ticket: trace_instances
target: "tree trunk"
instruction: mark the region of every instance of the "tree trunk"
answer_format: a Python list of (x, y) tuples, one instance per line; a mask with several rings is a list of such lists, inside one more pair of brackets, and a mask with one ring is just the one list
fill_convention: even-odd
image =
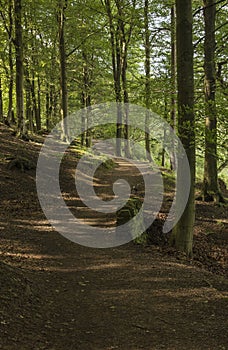
[(55, 110), (54, 103), (54, 86), (50, 83), (47, 80), (46, 85), (46, 127), (47, 131), (50, 131), (53, 126), (53, 115)]
[(50, 89), (48, 81), (46, 84), (46, 106), (45, 104), (46, 110), (46, 130), (49, 131), (50, 129), (50, 117), (51, 119), (50, 112)]
[(69, 140), (68, 139), (68, 127), (67, 123), (68, 109), (67, 77), (66, 72), (66, 62), (65, 39), (65, 11), (67, 7), (67, 0), (59, 0), (58, 17), (58, 33), (59, 45), (60, 67), (60, 74), (61, 84), (60, 88), (61, 96), (61, 107), (62, 129), (62, 139), (65, 141)]
[[(170, 126), (174, 129), (175, 129), (176, 121), (176, 28), (175, 30), (176, 24), (176, 11), (175, 6), (174, 4), (171, 8), (171, 90), (172, 88), (171, 95), (171, 103), (170, 122)], [(172, 170), (175, 170), (175, 165), (176, 161), (175, 158), (174, 145), (172, 145), (172, 147), (170, 159), (170, 166)]]
[(150, 138), (149, 121), (149, 117), (150, 115), (148, 110), (150, 109), (151, 103), (151, 79), (150, 74), (151, 74), (150, 70), (151, 64), (150, 60), (151, 50), (150, 38), (149, 23), (149, 18), (148, 20), (149, 12), (149, 0), (145, 0), (144, 7), (144, 13), (145, 45), (145, 73), (146, 77), (145, 88), (145, 104), (147, 111), (146, 110), (145, 121), (145, 143), (146, 155), (149, 162), (151, 162), (152, 161), (150, 145)]
[[(86, 147), (89, 148), (91, 147), (92, 143), (92, 136), (91, 131), (89, 127), (87, 127), (86, 134)], [(87, 108), (86, 118), (87, 120), (87, 126), (91, 124), (91, 104), (89, 104)]]
[(122, 128), (122, 109), (120, 103), (122, 102), (121, 93), (121, 57), (119, 39), (120, 34), (120, 30), (119, 25), (116, 31), (113, 22), (113, 16), (111, 7), (110, 0), (105, 0), (105, 6), (109, 21), (110, 33), (110, 41), (112, 53), (112, 64), (114, 84), (116, 102), (118, 103), (117, 110), (116, 134), (116, 155), (121, 157), (121, 148)]
[[(195, 215), (195, 195), (194, 191), (195, 177), (195, 133), (194, 110), (194, 87), (193, 64), (192, 24), (193, 20), (192, 13), (192, 0), (176, 0), (176, 16), (177, 60), (177, 76), (178, 98), (178, 128), (179, 136), (185, 149), (189, 162), (191, 173), (191, 186), (188, 201), (182, 216), (172, 232), (171, 240), (175, 245), (178, 250), (185, 252), (188, 256), (192, 256), (193, 230)], [(185, 180), (182, 169), (182, 163), (180, 159), (178, 162), (177, 177), (177, 210), (181, 203), (181, 193), (184, 189)]]
[(18, 136), (22, 136), (22, 135), (26, 134), (26, 129), (24, 119), (24, 111), (23, 94), (24, 82), (23, 59), (23, 47), (22, 24), (22, 9), (21, 0), (14, 0), (15, 28), (15, 42), (16, 64), (16, 102), (17, 118), (17, 122)]
[(163, 146), (162, 153), (161, 166), (164, 167), (165, 167), (165, 152), (166, 138), (166, 128), (164, 128), (163, 139)]
[(56, 120), (55, 118), (56, 118), (58, 106), (58, 100), (59, 102), (58, 94), (55, 89), (55, 86), (52, 84), (50, 84), (50, 107), (49, 111), (50, 119), (49, 121), (51, 129), (52, 128)]
[(2, 123), (4, 119), (3, 114), (3, 101), (2, 86), (2, 82), (0, 77), (0, 120)]
[(36, 124), (36, 130), (37, 132), (41, 130), (41, 121), (39, 117), (39, 113), (37, 103), (36, 92), (35, 81), (34, 72), (33, 75), (31, 85), (31, 91), (33, 104), (33, 108)]
[(34, 132), (33, 115), (33, 105), (31, 93), (31, 83), (29, 75), (28, 65), (27, 61), (25, 65), (24, 66), (24, 70), (25, 86), (25, 111), (26, 121), (26, 125), (28, 125), (28, 130), (33, 133)]
[[(117, 26), (118, 30), (117, 34), (118, 42), (117, 48), (118, 47), (120, 51), (120, 65), (122, 85), (123, 97), (123, 101), (125, 105), (123, 110), (122, 110), (124, 117), (124, 129), (123, 127), (124, 135), (124, 152), (126, 157), (130, 158), (131, 156), (129, 138), (129, 129), (128, 125), (129, 115), (129, 110), (128, 106), (129, 100), (127, 86), (127, 75), (126, 77), (127, 69), (127, 58), (128, 44), (125, 31), (125, 26), (123, 16), (123, 5), (121, 1), (120, 0), (116, 0), (116, 4), (118, 13), (118, 24)], [(130, 33), (129, 31), (129, 35), (131, 35)]]
[(205, 135), (205, 149), (204, 168), (203, 197), (205, 201), (213, 201), (217, 202), (224, 201), (219, 190), (218, 180), (217, 159), (217, 128), (216, 105), (215, 97), (216, 91), (216, 79), (215, 56), (216, 43), (215, 38), (216, 5), (214, 0), (204, 0), (204, 14), (205, 30), (204, 53), (205, 88), (205, 110), (206, 114)]
[(58, 119), (59, 115), (59, 107), (60, 95), (60, 91), (55, 89), (55, 85), (51, 86), (50, 102), (51, 102), (51, 114), (52, 118), (51, 119), (54, 124), (55, 124)]
[(85, 109), (84, 111), (86, 104), (85, 99), (85, 95), (84, 88), (81, 93), (81, 108), (83, 109), (83, 113), (81, 113), (81, 146), (84, 146), (85, 145), (85, 141), (86, 137), (85, 138), (86, 122), (86, 116)]
[(38, 115), (39, 125), (39, 130), (43, 129), (42, 128), (41, 113), (41, 85), (40, 78), (38, 75), (37, 82), (38, 87), (37, 96), (37, 105), (38, 113), (37, 111)]
[[(120, 59), (121, 57), (120, 64), (122, 84), (123, 96), (123, 101), (125, 105), (123, 110), (124, 118), (124, 150), (126, 158), (131, 158), (130, 142), (129, 137), (130, 139), (129, 124), (128, 126), (129, 118), (129, 99), (127, 83), (127, 78), (128, 56), (128, 47), (131, 39), (133, 27), (134, 22), (132, 17), (128, 29), (126, 29), (124, 14), (124, 1), (120, 0), (115, 1), (118, 13), (118, 19), (117, 32), (119, 43), (117, 46), (120, 50)], [(136, 1), (133, 1), (132, 5), (134, 10), (136, 5)]]
[[(163, 142), (162, 154), (162, 158), (161, 163), (162, 167), (165, 167), (165, 153), (166, 155), (165, 149), (167, 142), (167, 132), (166, 127), (164, 127)], [(165, 110), (164, 117), (167, 121), (168, 117), (168, 104), (167, 97), (165, 94), (164, 98), (164, 102)]]
[[(82, 102), (86, 111), (85, 115), (82, 116), (82, 127), (85, 131), (85, 126), (86, 128), (86, 132), (82, 134), (85, 134), (80, 141), (84, 143), (84, 139), (86, 142), (86, 147), (91, 147), (92, 141), (92, 135), (90, 127), (91, 121), (90, 122), (91, 110), (91, 96), (90, 91), (92, 83), (91, 71), (90, 71), (88, 63), (89, 57), (87, 53), (86, 53), (84, 49), (82, 53), (83, 63), (83, 85)], [(87, 123), (87, 128), (86, 126)]]
[(124, 125), (124, 143), (125, 141), (124, 148), (124, 152), (126, 157), (129, 158), (131, 157), (130, 143), (129, 140), (130, 135), (129, 134), (129, 128), (128, 124), (129, 120), (129, 105), (128, 107), (129, 100), (127, 88), (127, 80), (126, 76), (127, 66), (127, 51), (124, 51), (123, 58), (122, 77), (122, 81), (124, 96), (124, 104), (125, 102), (124, 111), (124, 118), (125, 116)]
[(9, 24), (9, 55), (8, 53), (9, 61), (9, 79), (8, 98), (8, 104), (7, 121), (9, 125), (14, 121), (13, 114), (13, 96), (14, 76), (13, 58), (12, 49), (12, 45), (13, 25), (13, 14), (12, 16), (13, 7), (12, 0), (9, 0), (8, 8)]
[(116, 102), (118, 103), (117, 114), (116, 136), (116, 154), (117, 156), (121, 156), (122, 152), (121, 148), (122, 142), (121, 143), (123, 128), (122, 121), (123, 117), (123, 113), (121, 104), (122, 100), (121, 93), (121, 58), (120, 39), (120, 35), (121, 35), (119, 26), (117, 26), (117, 29), (115, 37), (115, 47), (116, 63), (115, 86)]
[(28, 83), (26, 83), (26, 121), (28, 121), (28, 128), (31, 133), (33, 133), (34, 132), (33, 117), (32, 103), (31, 98), (31, 93), (30, 82)]

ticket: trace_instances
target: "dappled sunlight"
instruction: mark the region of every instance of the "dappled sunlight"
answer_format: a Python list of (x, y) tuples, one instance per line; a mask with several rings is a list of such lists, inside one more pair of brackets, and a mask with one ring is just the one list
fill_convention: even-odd
[(117, 268), (127, 268), (125, 267), (130, 266), (130, 264), (125, 262), (126, 263), (113, 263), (101, 264), (88, 267), (84, 270), (88, 271), (92, 271), (101, 270)]
[(132, 294), (136, 296), (138, 294), (142, 294), (142, 289), (138, 288), (130, 287), (129, 285), (129, 288), (123, 289), (124, 288), (106, 290), (101, 291), (100, 294), (102, 294), (105, 296), (106, 300), (111, 299), (109, 300), (116, 301), (114, 300), (119, 300), (119, 298), (124, 298), (126, 301), (126, 298), (130, 296)]
[[(90, 175), (83, 173), (77, 170), (76, 175), (76, 179), (80, 179), (79, 180), (84, 182), (85, 183), (90, 184), (92, 182), (95, 186), (96, 181), (99, 181), (99, 179), (95, 177), (91, 177)], [(75, 175), (76, 174), (72, 173), (72, 176), (75, 182)]]
[(208, 300), (211, 299), (215, 300), (215, 298), (226, 298), (228, 297), (228, 293), (224, 295), (220, 293), (216, 293), (216, 289), (211, 288), (203, 286), (198, 288), (197, 287), (191, 288), (193, 287), (189, 286), (185, 288), (181, 288), (177, 290), (173, 290), (173, 291), (165, 289), (159, 288), (159, 290), (153, 290), (153, 296), (158, 297), (165, 296), (176, 300), (177, 299), (186, 298), (186, 300), (191, 301), (201, 301), (206, 304)]
[[(40, 254), (24, 253), (15, 253), (5, 252), (4, 251), (3, 256), (10, 257), (16, 257), (22, 259), (42, 260), (45, 259), (53, 259), (53, 256), (49, 255)], [(61, 259), (62, 257), (61, 255), (57, 256), (56, 254), (55, 259)]]
[[(104, 227), (111, 228), (116, 226), (116, 220), (115, 218), (105, 217), (100, 214), (101, 215), (100, 219), (99, 217), (89, 219), (88, 217), (86, 218), (80, 218), (80, 220), (83, 220), (83, 223), (89, 225), (96, 227)], [(96, 234), (96, 232), (93, 233)]]
[(179, 289), (175, 289), (171, 290), (167, 288), (163, 289), (159, 282), (167, 282), (167, 278), (165, 278), (161, 280), (156, 279), (152, 279), (151, 282), (158, 282), (158, 284), (151, 284), (151, 289), (148, 284), (147, 286), (144, 284), (145, 280), (141, 280), (142, 284), (140, 288), (135, 288), (135, 285), (130, 283), (127, 288), (121, 288), (109, 289), (103, 290), (99, 292), (105, 299), (114, 302), (120, 301), (121, 299), (127, 303), (128, 298), (133, 298), (141, 299), (142, 305), (149, 297), (154, 303), (155, 301), (158, 308), (166, 306), (166, 310), (173, 310), (173, 303), (183, 303), (185, 300), (188, 304), (191, 303), (196, 302), (207, 305), (207, 303), (222, 299), (227, 300), (228, 296), (228, 292), (226, 293), (219, 293), (216, 289), (212, 289), (208, 287), (203, 286), (199, 288), (195, 287), (195, 288), (188, 287)]
[(47, 232), (51, 232), (54, 230), (53, 228), (47, 220), (40, 220), (42, 221), (36, 220), (14, 219), (14, 221), (10, 223), (13, 224), (18, 228), (22, 228), (21, 229), (25, 228), (29, 228), (30, 230), (41, 231), (47, 233)]

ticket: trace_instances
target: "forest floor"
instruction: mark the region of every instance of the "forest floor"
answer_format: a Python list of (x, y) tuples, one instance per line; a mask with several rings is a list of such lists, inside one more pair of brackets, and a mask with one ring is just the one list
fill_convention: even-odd
[[(167, 214), (172, 196), (172, 191), (167, 189), (162, 209), (150, 232), (150, 244), (140, 245), (132, 242), (119, 247), (104, 249), (87, 248), (73, 243), (62, 236), (51, 227), (41, 209), (36, 192), (35, 169), (18, 169), (16, 163), (9, 169), (12, 158), (24, 156), (35, 164), (42, 144), (42, 136), (31, 142), (20, 141), (12, 135), (12, 131), (0, 124), (0, 255), (0, 349), (9, 350), (109, 350), (113, 349), (132, 350), (163, 350), (211, 350), (228, 349), (228, 282), (227, 259), (228, 237), (227, 207), (196, 201), (196, 220), (194, 242), (194, 258), (190, 261), (166, 244), (166, 238), (161, 233), (161, 226)], [(69, 157), (66, 157), (62, 171), (61, 182), (62, 193), (71, 210), (79, 215), (88, 217), (93, 225), (104, 224), (103, 218), (81, 207), (81, 212), (77, 211), (79, 200), (75, 192), (72, 174), (75, 168), (76, 156), (70, 151)], [(111, 186), (103, 186), (119, 177), (120, 172), (134, 187), (141, 183), (140, 175), (132, 171), (131, 165), (118, 163), (113, 169), (98, 169), (96, 191), (103, 199), (112, 194)], [(105, 220), (106, 224), (114, 224), (114, 217), (110, 216)]]

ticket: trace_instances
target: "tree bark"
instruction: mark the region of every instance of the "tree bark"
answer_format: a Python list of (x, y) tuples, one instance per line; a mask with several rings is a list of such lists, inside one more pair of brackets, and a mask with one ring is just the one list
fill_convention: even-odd
[(145, 40), (145, 73), (146, 77), (145, 86), (145, 104), (147, 111), (146, 110), (145, 121), (145, 142), (146, 156), (149, 162), (151, 162), (152, 161), (150, 145), (150, 138), (149, 121), (149, 117), (150, 115), (148, 110), (150, 109), (151, 103), (151, 76), (150, 78), (151, 70), (150, 71), (151, 61), (150, 57), (151, 53), (150, 35), (149, 26), (149, 0), (145, 0), (144, 5), (144, 18)]
[[(167, 144), (167, 132), (166, 127), (164, 127), (163, 140), (163, 146), (161, 156), (162, 154), (161, 165), (163, 167), (165, 167), (165, 157), (166, 151), (165, 153), (165, 148)], [(164, 104), (165, 110), (164, 117), (166, 121), (168, 118), (168, 112), (169, 114), (168, 108), (168, 104), (167, 97), (165, 94), (164, 99)]]
[(51, 99), (50, 86), (48, 82), (46, 84), (46, 129), (48, 132), (51, 128)]
[[(172, 232), (171, 240), (175, 245), (178, 250), (185, 252), (188, 256), (192, 256), (193, 230), (195, 215), (195, 193), (194, 189), (195, 179), (195, 133), (194, 110), (194, 87), (193, 64), (192, 24), (193, 20), (192, 15), (192, 0), (176, 0), (176, 29), (177, 51), (177, 76), (178, 98), (178, 128), (179, 136), (185, 149), (189, 162), (191, 173), (191, 186), (188, 201), (182, 216)], [(182, 169), (182, 163), (179, 159), (178, 163), (177, 176), (177, 207), (181, 205), (181, 193), (184, 189), (185, 180)]]
[[(171, 90), (172, 88), (171, 95), (171, 103), (170, 122), (170, 126), (174, 129), (175, 129), (176, 123), (176, 27), (176, 11), (175, 6), (174, 4), (171, 8)], [(172, 170), (175, 170), (176, 159), (175, 158), (174, 145), (173, 143), (172, 147), (170, 159), (170, 166)]]
[(90, 122), (91, 112), (91, 97), (90, 90), (92, 82), (91, 75), (88, 64), (88, 60), (89, 58), (87, 53), (86, 53), (84, 49), (82, 53), (83, 61), (83, 83), (84, 87), (83, 92), (83, 100), (84, 108), (86, 108), (86, 113), (82, 117), (82, 128), (83, 126), (85, 131), (85, 124), (87, 124), (86, 132), (85, 135), (86, 147), (91, 147), (92, 141), (92, 136), (90, 127), (91, 121)]
[(32, 103), (31, 98), (31, 90), (30, 81), (28, 83), (26, 78), (26, 80), (26, 113), (26, 121), (28, 121), (28, 128), (31, 133), (33, 133), (34, 132), (33, 117)]
[(3, 112), (3, 99), (2, 86), (2, 82), (0, 77), (0, 120), (2, 123), (4, 119)]
[(33, 74), (31, 84), (31, 92), (33, 104), (33, 108), (36, 124), (36, 130), (38, 133), (41, 129), (41, 122), (38, 108), (36, 94), (35, 80), (34, 73)]
[(119, 26), (116, 31), (113, 21), (113, 17), (110, 0), (105, 0), (105, 6), (109, 21), (110, 35), (110, 41), (112, 53), (112, 65), (114, 84), (116, 102), (117, 102), (117, 111), (116, 134), (116, 155), (121, 157), (121, 148), (122, 128), (122, 111), (121, 104), (122, 100), (121, 95), (121, 57), (119, 40), (120, 30)]
[(128, 35), (128, 39), (126, 36), (125, 27), (123, 16), (123, 2), (119, 0), (116, 0), (116, 4), (118, 13), (118, 27), (117, 25), (118, 31), (119, 44), (118, 44), (120, 51), (120, 59), (121, 57), (120, 63), (121, 75), (123, 95), (123, 101), (125, 105), (123, 110), (124, 118), (124, 152), (126, 157), (130, 158), (131, 156), (130, 146), (129, 139), (129, 128), (128, 124), (129, 116), (129, 106), (128, 108), (129, 99), (127, 85), (127, 64), (128, 46), (132, 29), (131, 25)]
[(13, 37), (13, 13), (12, 15), (13, 7), (12, 0), (9, 0), (8, 6), (9, 26), (9, 55), (8, 53), (9, 61), (9, 79), (8, 98), (8, 104), (7, 121), (9, 125), (13, 122), (14, 122), (13, 113), (13, 96), (14, 76), (13, 57), (12, 49)]
[(82, 89), (81, 96), (81, 109), (83, 109), (83, 113), (81, 113), (81, 146), (84, 146), (85, 145), (85, 141), (86, 137), (85, 138), (86, 122), (86, 113), (84, 112), (85, 106), (85, 96), (84, 89)]
[[(129, 124), (128, 126), (129, 118), (129, 105), (128, 107), (129, 100), (127, 88), (127, 79), (126, 75), (127, 69), (127, 50), (125, 49), (123, 49), (123, 57), (122, 76), (122, 83), (124, 95), (124, 118), (125, 116), (124, 125), (124, 137), (125, 141), (124, 148), (125, 156), (128, 158), (132, 157), (131, 156), (130, 144), (129, 139), (130, 135), (129, 130)], [(123, 45), (124, 46), (125, 46), (124, 42)]]
[(61, 98), (61, 107), (62, 129), (62, 140), (67, 141), (68, 141), (68, 130), (67, 119), (66, 119), (68, 115), (68, 99), (67, 84), (66, 65), (66, 61), (65, 38), (65, 11), (67, 7), (67, 0), (59, 0), (58, 9), (58, 33), (59, 45), (60, 67), (60, 78), (61, 82), (60, 86)]
[(26, 123), (28, 126), (28, 130), (33, 133), (34, 132), (33, 115), (33, 105), (31, 93), (31, 83), (29, 75), (28, 63), (26, 60), (24, 67), (24, 71), (25, 85), (24, 83), (25, 91), (25, 115)]
[(39, 123), (39, 130), (43, 129), (42, 128), (41, 112), (41, 83), (39, 75), (38, 74), (37, 83), (38, 87), (37, 94), (37, 107), (38, 111), (37, 111)]
[(219, 189), (217, 163), (217, 127), (216, 104), (215, 96), (216, 94), (216, 78), (215, 55), (216, 44), (215, 37), (216, 4), (214, 0), (204, 0), (204, 12), (205, 32), (204, 51), (205, 91), (205, 111), (206, 115), (205, 132), (205, 147), (204, 170), (203, 193), (203, 200), (208, 201), (223, 202), (223, 199)]
[(22, 7), (21, 0), (14, 0), (14, 5), (15, 27), (15, 40), (16, 66), (16, 98), (17, 122), (18, 136), (23, 136), (26, 132), (26, 128), (24, 118), (24, 105), (23, 98), (24, 80), (23, 57), (23, 46), (22, 23)]
[(47, 81), (46, 84), (46, 127), (47, 131), (51, 130), (51, 129), (53, 126), (53, 113), (55, 116), (56, 114), (56, 113), (54, 114), (54, 108), (55, 110), (54, 103), (54, 85), (53, 85)]

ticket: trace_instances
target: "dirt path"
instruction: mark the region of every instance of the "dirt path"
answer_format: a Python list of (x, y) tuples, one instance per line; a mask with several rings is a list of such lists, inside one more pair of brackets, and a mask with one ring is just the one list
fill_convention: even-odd
[[(0, 232), (1, 241), (0, 285), (1, 289), (0, 324), (0, 349), (9, 350), (63, 350), (67, 349), (90, 350), (109, 350), (113, 349), (134, 350), (141, 349), (150, 350), (165, 349), (208, 350), (227, 349), (228, 340), (227, 329), (227, 292), (228, 282), (224, 277), (216, 275), (186, 263), (164, 253), (157, 246), (143, 247), (130, 243), (119, 248), (97, 249), (82, 247), (67, 240), (51, 228), (42, 212), (36, 195), (35, 170), (26, 171), (23, 175), (18, 169), (8, 170), (5, 158), (14, 153), (22, 153), (36, 159), (40, 146), (36, 144), (26, 144), (15, 140), (4, 128), (1, 132), (1, 153), (2, 157), (0, 178), (1, 190)], [(73, 212), (78, 205), (78, 199), (71, 186), (73, 160), (68, 159), (62, 182), (63, 191)], [(114, 179), (120, 175), (119, 167), (106, 171), (98, 181)], [(138, 183), (140, 179), (139, 174), (132, 176), (133, 183)], [(105, 193), (111, 193), (111, 186), (104, 186)], [(122, 170), (129, 180), (129, 172)], [(98, 186), (100, 195), (103, 189)], [(91, 218), (96, 219), (91, 212)]]

